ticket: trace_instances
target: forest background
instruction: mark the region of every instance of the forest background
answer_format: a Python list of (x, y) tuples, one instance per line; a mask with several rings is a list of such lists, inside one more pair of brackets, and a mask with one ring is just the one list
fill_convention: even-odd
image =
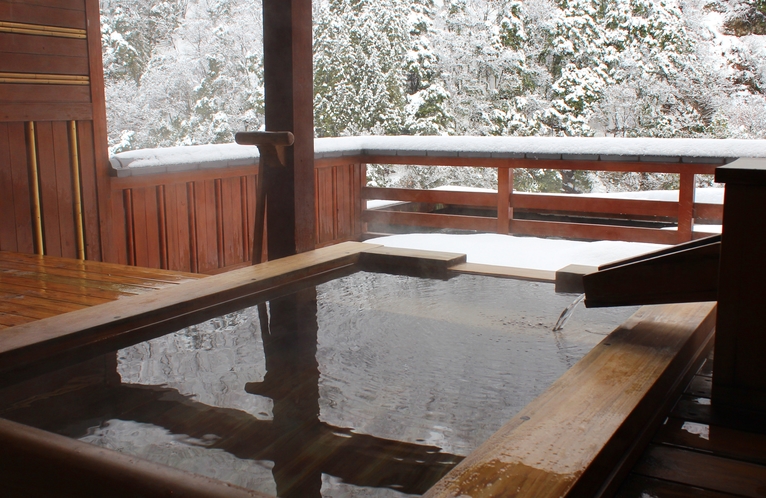
[[(314, 0), (314, 109), (316, 137), (363, 135), (448, 135), (766, 138), (766, 0)], [(114, 153), (141, 148), (232, 142), (235, 132), (263, 127), (262, 5), (252, 0), (101, 0), (102, 28), (110, 151)], [(671, 175), (602, 177), (549, 171), (532, 171), (518, 177), (516, 189), (538, 191), (622, 190), (630, 187), (673, 188), (677, 180)], [(383, 165), (368, 169), (373, 184), (431, 188), (448, 183), (491, 188), (497, 183), (492, 170), (472, 169), (409, 168), (405, 174)]]

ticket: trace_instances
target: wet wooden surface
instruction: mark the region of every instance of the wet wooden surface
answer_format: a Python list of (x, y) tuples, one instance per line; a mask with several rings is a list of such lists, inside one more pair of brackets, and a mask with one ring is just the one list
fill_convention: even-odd
[[(0, 371), (9, 372), (58, 361), (67, 361), (66, 356), (80, 353), (91, 355), (99, 348), (113, 347), (127, 336), (144, 333), (158, 335), (194, 322), (195, 317), (206, 312), (211, 307), (224, 304), (234, 306), (239, 302), (270, 293), (283, 293), (292, 285), (297, 285), (304, 279), (355, 264), (361, 252), (377, 248), (372, 244), (348, 242), (317, 250), (201, 279), (197, 275), (185, 274), (187, 281), (181, 286), (166, 281), (161, 284), (171, 288), (157, 289), (153, 280), (145, 286), (122, 284), (84, 279), (68, 281), (62, 276), (40, 277), (38, 289), (55, 285), (58, 292), (80, 293), (85, 296), (107, 293), (115, 299), (125, 297), (118, 302), (113, 301), (34, 321), (17, 314), (5, 316), (9, 325), (0, 336)], [(176, 273), (142, 269), (134, 269), (143, 272), (148, 282), (153, 271), (171, 278)], [(31, 286), (36, 283), (31, 272), (22, 283), (15, 284)], [(115, 270), (126, 267), (119, 265), (107, 265)], [(0, 282), (9, 279), (0, 271)], [(26, 256), (31, 262), (34, 256)], [(68, 260), (58, 259), (63, 264)]]
[(202, 278), (203, 275), (135, 267), (49, 256), (40, 256), (0, 251), (0, 330), (127, 297), (177, 285)]
[(646, 444), (669, 410), (685, 383), (680, 380), (690, 378), (709, 347), (714, 325), (715, 306), (709, 303), (644, 307), (603, 341), (452, 471), (425, 495), (430, 498), (465, 496), (479, 497), (512, 496), (547, 497), (608, 495), (620, 483), (620, 479), (630, 468), (625, 455), (632, 455)]
[(651, 443), (646, 449), (617, 493), (617, 498), (696, 496), (713, 498), (735, 496), (758, 497), (766, 496), (766, 417), (762, 414), (744, 412), (736, 414), (717, 412), (711, 401), (711, 378), (713, 361), (712, 354), (680, 396), (666, 421), (656, 432)]

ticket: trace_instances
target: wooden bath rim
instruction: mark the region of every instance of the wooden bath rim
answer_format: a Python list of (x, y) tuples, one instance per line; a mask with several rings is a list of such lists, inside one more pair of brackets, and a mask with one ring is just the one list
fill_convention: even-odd
[[(715, 302), (643, 307), (443, 478), (424, 496), (608, 496), (613, 493), (670, 407), (711, 347), (715, 321)], [(198, 321), (208, 314), (240, 308), (245, 302), (282, 296), (330, 274), (350, 273), (361, 270), (393, 272), (446, 278), (457, 273), (478, 273), (552, 282), (552, 272), (517, 271), (469, 264), (463, 254), (385, 248), (374, 244), (347, 242), (164, 289), (6, 329), (0, 339), (0, 373), (4, 385), (135, 342), (162, 335)], [(0, 462), (19, 460), (34, 462), (34, 472), (42, 479), (65, 475), (70, 483), (73, 476), (121, 486), (124, 496), (138, 493), (142, 496), (266, 496), (225, 483), (156, 464), (37, 429), (0, 419)], [(131, 485), (123, 476), (132, 475)]]

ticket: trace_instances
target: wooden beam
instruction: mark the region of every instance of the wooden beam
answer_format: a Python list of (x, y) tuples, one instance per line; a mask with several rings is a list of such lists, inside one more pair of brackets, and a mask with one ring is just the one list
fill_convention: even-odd
[(269, 171), (266, 178), (267, 200), (268, 254), (270, 260), (309, 250), (314, 248), (315, 225), (313, 94), (312, 27), (312, 0), (263, 0), (265, 121), (267, 131), (288, 131), (293, 133), (295, 140), (293, 147), (286, 149), (285, 168)]
[(720, 265), (718, 328), (715, 349), (715, 367), (713, 379), (713, 405), (723, 408), (753, 409), (766, 413), (766, 362), (762, 361), (766, 354), (766, 332), (763, 319), (763, 287), (766, 280), (766, 267), (762, 258), (766, 251), (766, 220), (763, 215), (766, 204), (766, 160), (741, 159), (716, 170), (716, 182), (726, 183)]
[(0, 465), (3, 470), (3, 490), (10, 496), (53, 496), (60, 495), (73, 496), (154, 497), (181, 496), (191, 498), (252, 498), (269, 496), (213, 479), (183, 471), (55, 434), (6, 420), (0, 420)]

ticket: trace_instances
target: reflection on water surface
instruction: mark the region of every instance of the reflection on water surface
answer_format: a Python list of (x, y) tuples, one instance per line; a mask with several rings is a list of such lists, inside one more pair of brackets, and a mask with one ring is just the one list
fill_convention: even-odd
[(13, 398), (1, 416), (162, 463), (284, 497), (350, 496), (395, 496), (421, 494), (587, 352), (635, 309), (578, 310), (562, 332), (550, 331), (562, 309), (571, 303), (572, 295), (554, 295), (552, 285), (463, 275), (448, 281), (361, 272), (123, 349), (58, 375), (60, 385), (51, 392)]

